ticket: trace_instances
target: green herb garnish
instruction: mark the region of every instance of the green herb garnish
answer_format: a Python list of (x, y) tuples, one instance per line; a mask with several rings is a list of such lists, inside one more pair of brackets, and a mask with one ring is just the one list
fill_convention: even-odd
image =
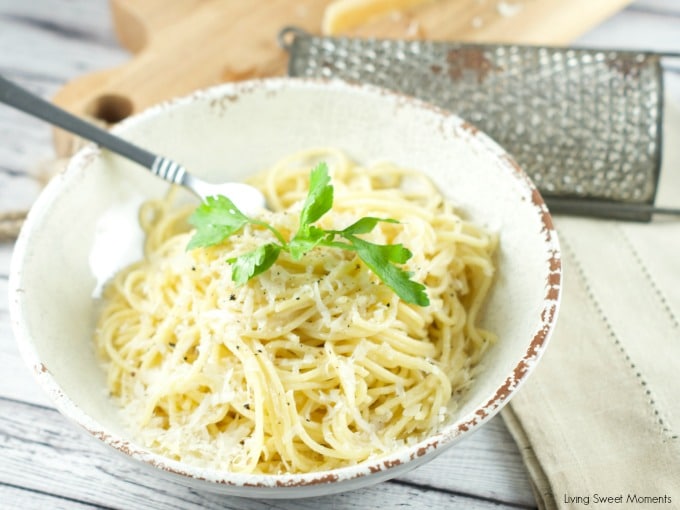
[(197, 229), (186, 249), (212, 246), (220, 243), (230, 236), (238, 232), (248, 223), (270, 230), (278, 241), (265, 244), (251, 251), (228, 260), (232, 267), (232, 280), (238, 284), (243, 284), (272, 266), (282, 251), (288, 252), (293, 259), (299, 260), (308, 252), (318, 246), (354, 251), (365, 264), (405, 302), (425, 306), (430, 305), (424, 284), (411, 280), (412, 273), (397, 266), (411, 259), (412, 253), (401, 244), (383, 245), (373, 243), (356, 236), (371, 232), (379, 222), (400, 223), (396, 220), (388, 218), (364, 217), (343, 230), (324, 230), (313, 224), (331, 209), (333, 202), (333, 191), (326, 163), (320, 163), (310, 173), (310, 187), (301, 212), (298, 231), (288, 242), (277, 229), (265, 222), (246, 216), (225, 196), (209, 197), (198, 207), (189, 219), (190, 224)]

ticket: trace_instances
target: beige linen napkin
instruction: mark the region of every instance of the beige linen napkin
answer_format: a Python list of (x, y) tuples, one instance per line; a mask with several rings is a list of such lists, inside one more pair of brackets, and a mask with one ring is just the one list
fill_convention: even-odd
[[(613, 508), (618, 509), (680, 509), (680, 218), (658, 218), (649, 224), (557, 217), (555, 221), (563, 251), (564, 283), (561, 310), (554, 336), (536, 371), (502, 414), (522, 453), (541, 509)], [(680, 205), (680, 107), (676, 103), (666, 108), (664, 160), (657, 204)]]

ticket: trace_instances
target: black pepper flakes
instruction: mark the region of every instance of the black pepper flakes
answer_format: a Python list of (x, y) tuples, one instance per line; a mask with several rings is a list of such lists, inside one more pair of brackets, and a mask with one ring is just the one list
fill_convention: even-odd
[(245, 403), (243, 406), (246, 410), (250, 410), (250, 405), (249, 403)]
[(230, 302), (231, 301), (235, 301), (236, 300), (236, 296), (235, 294), (231, 294), (229, 297)]

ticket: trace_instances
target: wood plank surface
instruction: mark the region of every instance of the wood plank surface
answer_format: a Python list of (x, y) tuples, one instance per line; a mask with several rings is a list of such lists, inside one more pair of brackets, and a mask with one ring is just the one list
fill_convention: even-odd
[[(488, 509), (534, 508), (534, 501), (522, 460), (500, 417), (431, 462), (394, 481), (342, 495), (299, 501), (250, 501), (200, 492), (160, 479), (112, 455), (60, 415), (39, 388), (18, 354), (9, 322), (7, 288), (12, 242), (0, 242), (0, 371), (0, 509), (63, 509), (230, 508), (261, 509), (386, 508), (399, 507), (425, 509), (453, 508)], [(0, 73), (45, 97), (52, 97), (63, 85), (79, 76), (123, 64), (131, 58), (129, 52), (120, 48), (115, 36), (108, 3), (103, 0), (35, 0), (28, 2), (0, 0)], [(0, 214), (9, 210), (29, 208), (42, 187), (48, 162), (55, 160), (49, 127), (0, 105)], [(575, 42), (579, 44), (680, 51), (680, 3), (675, 0), (639, 0)], [(666, 80), (669, 98), (680, 103), (680, 65), (670, 60)]]
[[(509, 457), (506, 451), (514, 448), (499, 422), (484, 429), (477, 441), (466, 441), (468, 446), (432, 462), (430, 468), (439, 471), (434, 479), (431, 472), (412, 477), (407, 475), (396, 480), (354, 492), (320, 498), (274, 502), (242, 500), (187, 488), (179, 484), (160, 478), (117, 457), (70, 424), (54, 409), (0, 397), (0, 457), (4, 460), (0, 465), (0, 480), (10, 486), (54, 495), (62, 499), (122, 508), (194, 509), (201, 508), (278, 508), (285, 509), (308, 508), (376, 508), (386, 501), (399, 501), (405, 506), (415, 508), (440, 508), (444, 505), (462, 505), (466, 508), (487, 509), (503, 503), (522, 508), (531, 508), (530, 494), (524, 496), (525, 502), (518, 502), (512, 490), (513, 483), (505, 484), (510, 490), (503, 491), (503, 484), (497, 482), (505, 476), (489, 477), (488, 487), (474, 486), (474, 492), (470, 491), (470, 473), (456, 469), (455, 465), (470, 466), (472, 457), (487, 467), (493, 464), (492, 457)], [(489, 450), (488, 444), (493, 442), (502, 449), (496, 452)], [(449, 477), (457, 481), (452, 484), (445, 483)], [(500, 436), (501, 441), (493, 440), (493, 435)], [(153, 501), (149, 501), (149, 493), (154, 493)], [(106, 487), (106, 495), (102, 495), (102, 487)]]

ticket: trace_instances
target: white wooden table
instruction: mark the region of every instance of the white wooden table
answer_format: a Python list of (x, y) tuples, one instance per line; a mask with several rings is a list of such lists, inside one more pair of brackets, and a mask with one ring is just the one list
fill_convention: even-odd
[[(8, 313), (7, 288), (12, 242), (0, 243), (0, 509), (102, 508), (107, 509), (164, 508), (190, 509), (205, 508), (261, 509), (410, 507), (415, 508), (535, 508), (535, 503), (521, 456), (499, 417), (434, 461), (398, 479), (355, 492), (311, 500), (285, 501), (251, 501), (198, 492), (157, 478), (113, 456), (64, 419), (42, 393), (21, 360), (15, 346)], [(66, 81), (78, 75), (124, 62), (129, 56), (120, 49), (112, 33), (107, 4), (104, 0), (0, 0), (0, 74), (48, 98)], [(53, 157), (50, 128), (10, 109), (0, 106), (0, 211), (28, 209), (41, 189), (40, 164)], [(579, 40), (578, 44), (663, 50), (680, 53), (680, 2), (676, 0), (636, 0), (631, 6)], [(668, 94), (680, 103), (680, 62), (669, 65), (666, 80)]]

